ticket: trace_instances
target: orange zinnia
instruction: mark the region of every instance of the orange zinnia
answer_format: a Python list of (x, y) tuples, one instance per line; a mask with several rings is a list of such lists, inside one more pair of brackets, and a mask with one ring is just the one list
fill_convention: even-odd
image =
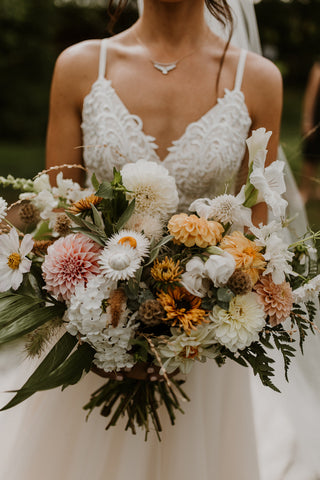
[(244, 270), (250, 276), (253, 285), (257, 282), (260, 276), (265, 269), (266, 265), (266, 262), (261, 252), (263, 247), (257, 245), (252, 241), (248, 239), (239, 231), (235, 231), (230, 235), (224, 237), (219, 246), (233, 256), (236, 262), (236, 268)]
[(204, 218), (200, 218), (195, 215), (188, 215), (183, 213), (172, 216), (168, 224), (169, 233), (174, 236), (176, 241), (190, 247), (196, 245), (202, 248), (216, 245), (221, 240), (224, 229), (220, 223), (213, 221), (209, 221)]
[(171, 326), (178, 326), (184, 329), (184, 331), (189, 335), (192, 329), (196, 329), (196, 326), (206, 321), (207, 312), (201, 308), (201, 298), (195, 296), (189, 293), (187, 290), (182, 287), (177, 287), (174, 289), (169, 289), (167, 293), (163, 292), (158, 294), (158, 299), (166, 312), (167, 315), (164, 321), (171, 321)]

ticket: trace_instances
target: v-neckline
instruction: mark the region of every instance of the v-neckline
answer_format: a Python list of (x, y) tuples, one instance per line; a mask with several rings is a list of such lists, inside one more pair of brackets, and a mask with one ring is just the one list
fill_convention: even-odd
[(201, 123), (205, 118), (214, 112), (219, 105), (231, 94), (236, 93), (240, 94), (244, 105), (248, 114), (248, 117), (250, 117), (247, 107), (244, 101), (244, 95), (242, 91), (236, 88), (230, 89), (225, 88), (224, 90), (225, 94), (221, 97), (218, 97), (216, 103), (206, 112), (197, 120), (189, 123), (185, 128), (179, 139), (173, 140), (167, 149), (167, 154), (162, 160), (156, 150), (160, 148), (156, 138), (151, 135), (148, 135), (143, 129), (143, 120), (139, 115), (131, 113), (113, 86), (111, 80), (105, 77), (99, 77), (95, 83), (98, 83), (102, 81), (108, 86), (121, 107), (126, 114), (133, 119), (138, 119), (140, 124), (139, 133), (144, 137), (147, 142), (152, 148), (157, 159), (161, 163), (165, 163), (169, 158), (171, 153), (178, 144), (181, 143), (187, 134), (191, 127)]

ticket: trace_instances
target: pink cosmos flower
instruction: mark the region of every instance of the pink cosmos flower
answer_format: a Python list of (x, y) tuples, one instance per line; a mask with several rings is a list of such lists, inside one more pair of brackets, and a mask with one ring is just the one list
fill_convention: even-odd
[(46, 289), (51, 293), (59, 300), (68, 300), (74, 292), (77, 285), (82, 284), (86, 284), (89, 279), (100, 273), (98, 262), (100, 247), (94, 242), (87, 237), (81, 234), (72, 234), (59, 239), (49, 247), (42, 267), (44, 279), (46, 283)]
[(284, 282), (280, 284), (275, 284), (272, 279), (272, 275), (268, 275), (264, 276), (261, 276), (258, 283), (253, 287), (259, 296), (259, 301), (263, 304), (265, 312), (269, 317), (270, 326), (276, 326), (287, 318), (288, 318), (292, 309), (293, 301), (293, 297), (292, 290), (288, 282)]

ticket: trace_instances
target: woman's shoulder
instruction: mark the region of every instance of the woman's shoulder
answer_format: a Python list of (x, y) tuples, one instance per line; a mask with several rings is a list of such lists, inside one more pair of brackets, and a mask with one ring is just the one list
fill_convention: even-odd
[(63, 72), (70, 74), (75, 73), (79, 74), (79, 71), (84, 70), (89, 70), (92, 68), (97, 68), (97, 63), (99, 58), (99, 54), (100, 50), (101, 40), (95, 39), (93, 40), (88, 40), (72, 45), (61, 52), (57, 59), (56, 64), (56, 68)]

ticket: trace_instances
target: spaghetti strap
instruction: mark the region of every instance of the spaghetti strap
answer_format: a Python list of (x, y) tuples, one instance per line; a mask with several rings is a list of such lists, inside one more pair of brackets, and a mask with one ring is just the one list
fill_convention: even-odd
[(107, 51), (107, 38), (101, 40), (100, 50), (99, 67), (99, 79), (104, 78), (105, 76), (106, 71)]
[(247, 54), (247, 50), (241, 49), (239, 59), (236, 75), (235, 83), (234, 88), (236, 90), (241, 90), (242, 81), (244, 72), (245, 63)]

